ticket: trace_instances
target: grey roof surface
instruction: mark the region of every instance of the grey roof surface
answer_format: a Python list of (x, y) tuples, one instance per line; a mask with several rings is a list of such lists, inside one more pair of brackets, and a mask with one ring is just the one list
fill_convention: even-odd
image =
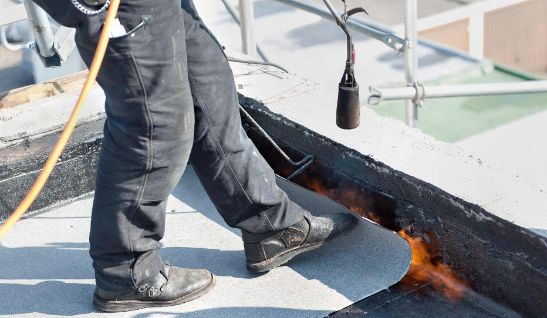
[(4, 92), (16, 88), (28, 85), (33, 84), (34, 81), (31, 73), (26, 70), (20, 65), (22, 56), (21, 52), (11, 52), (0, 46), (0, 92)]
[[(173, 264), (186, 267), (207, 268), (217, 275), (217, 285), (211, 293), (195, 301), (175, 307), (146, 310), (114, 315), (118, 317), (169, 316), (208, 317), (323, 317), (396, 283), (406, 272), (410, 259), (410, 250), (402, 238), (367, 221), (362, 221), (352, 233), (316, 250), (300, 256), (288, 266), (281, 267), (261, 276), (252, 275), (246, 271), (240, 234), (225, 225), (204, 192), (191, 168), (189, 168), (168, 203), (167, 227), (164, 241), (163, 256)], [(100, 316), (90, 305), (93, 291), (93, 274), (88, 253), (88, 231), (92, 198), (87, 198), (53, 210), (39, 216), (21, 221), (5, 239), (0, 248), (0, 316), (34, 317), (79, 315)], [(337, 208), (327, 203), (324, 207), (330, 211)]]

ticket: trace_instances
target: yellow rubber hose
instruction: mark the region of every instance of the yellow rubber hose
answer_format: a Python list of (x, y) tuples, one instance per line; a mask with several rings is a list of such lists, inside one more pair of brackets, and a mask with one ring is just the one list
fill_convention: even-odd
[(6, 221), (0, 229), (0, 240), (24, 214), (34, 202), (42, 190), (53, 170), (58, 160), (75, 128), (82, 106), (95, 82), (105, 54), (110, 37), (110, 31), (112, 23), (117, 14), (120, 0), (112, 0), (109, 7), (106, 18), (89, 71), (88, 75), (72, 113), (66, 125), (53, 150), (45, 164), (43, 169), (30, 190), (17, 208)]

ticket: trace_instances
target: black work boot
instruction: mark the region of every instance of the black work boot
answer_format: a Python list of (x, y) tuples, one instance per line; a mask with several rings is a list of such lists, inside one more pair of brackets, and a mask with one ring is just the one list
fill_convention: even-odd
[(247, 269), (252, 272), (266, 272), (274, 268), (286, 263), (298, 254), (318, 248), (326, 242), (342, 234), (349, 232), (357, 223), (357, 219), (353, 216), (349, 214), (338, 214), (330, 214), (316, 217), (309, 214), (305, 215), (303, 220), (285, 229), (269, 233), (257, 234), (242, 231), (242, 235), (247, 263)]
[(209, 271), (200, 269), (186, 269), (173, 266), (166, 264), (160, 272), (153, 278), (135, 290), (120, 292), (110, 292), (97, 287), (94, 294), (93, 303), (96, 309), (107, 312), (117, 312), (130, 311), (150, 307), (160, 307), (178, 305), (195, 299), (205, 294), (213, 288), (215, 280), (213, 275)]

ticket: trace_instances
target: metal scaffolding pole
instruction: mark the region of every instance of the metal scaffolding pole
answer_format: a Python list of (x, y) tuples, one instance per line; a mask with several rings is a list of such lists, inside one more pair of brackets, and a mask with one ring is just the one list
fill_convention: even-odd
[(47, 13), (40, 7), (30, 0), (24, 0), (24, 4), (26, 9), (29, 21), (31, 23), (35, 39), (38, 52), (42, 57), (46, 58), (54, 56), (56, 52), (54, 47), (55, 41), (54, 35), (48, 17)]
[[(357, 31), (380, 41), (393, 49), (397, 52), (401, 52), (405, 50), (405, 40), (389, 30), (378, 25), (374, 25), (370, 22), (364, 22), (353, 19), (350, 19), (345, 23), (351, 28)], [(322, 9), (315, 5), (297, 0), (275, 0), (277, 1), (297, 8), (329, 20), (335, 20), (332, 14), (327, 10)]]
[[(405, 100), (405, 106), (406, 116), (405, 121), (408, 126), (415, 127), (418, 116), (417, 112), (418, 106), (421, 106), (426, 98), (466, 97), (492, 95), (517, 94), (547, 93), (547, 81), (534, 81), (507, 83), (470, 84), (459, 85), (425, 86), (417, 80), (418, 60), (417, 48), (419, 42), (417, 34), (417, 0), (406, 0), (405, 40), (389, 30), (362, 22), (353, 20), (347, 20), (348, 26), (383, 42), (397, 51), (405, 53), (405, 72), (406, 86), (400, 87), (378, 87), (370, 86), (369, 104), (376, 105), (386, 100)], [(255, 53), (256, 47), (253, 30), (254, 20), (252, 0), (239, 0), (240, 5), (241, 29), (245, 54)], [(327, 1), (328, 10), (322, 9), (314, 5), (297, 0), (275, 0), (334, 21), (334, 18), (329, 10), (333, 9)], [(435, 44), (424, 43), (432, 45), (437, 49), (448, 50)], [(462, 54), (462, 58), (471, 58)], [(449, 51), (454, 54), (458, 52)]]
[(243, 53), (248, 55), (255, 56), (257, 51), (257, 46), (254, 34), (254, 9), (253, 0), (239, 0), (239, 4), (240, 18), (242, 41)]
[(472, 84), (454, 85), (428, 86), (416, 85), (412, 87), (398, 87), (386, 88), (370, 87), (370, 91), (369, 104), (376, 105), (383, 101), (392, 100), (407, 100), (411, 99), (419, 102), (427, 98), (464, 97), (492, 95), (517, 94), (547, 93), (547, 80), (501, 83)]
[[(236, 11), (230, 3), (229, 0), (221, 0), (223, 3), (228, 12), (233, 19), (240, 27), (241, 29), (241, 24), (238, 13)], [(261, 48), (258, 42), (256, 42), (256, 50), (258, 54), (265, 62), (269, 62), (270, 61), (266, 54)]]
[[(413, 86), (416, 80), (417, 70), (417, 31), (416, 27), (417, 15), (417, 0), (406, 0), (406, 7), (405, 32), (405, 38), (407, 43), (405, 53), (405, 78), (408, 86)], [(411, 97), (405, 101), (405, 121), (408, 126), (412, 127), (416, 127), (418, 99)]]

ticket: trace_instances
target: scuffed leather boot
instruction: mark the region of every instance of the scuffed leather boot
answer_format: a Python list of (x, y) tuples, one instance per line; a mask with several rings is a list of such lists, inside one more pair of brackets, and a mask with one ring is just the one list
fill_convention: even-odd
[(186, 269), (173, 266), (166, 264), (160, 272), (153, 278), (136, 289), (123, 292), (110, 292), (97, 287), (94, 294), (93, 303), (95, 307), (99, 310), (107, 312), (119, 312), (136, 310), (148, 307), (160, 307), (178, 305), (195, 299), (205, 294), (213, 288), (215, 280), (213, 275), (209, 271), (200, 269)]
[(318, 248), (326, 242), (340, 235), (348, 232), (357, 224), (357, 220), (354, 216), (347, 214), (330, 214), (317, 217), (307, 214), (303, 220), (285, 229), (269, 233), (257, 234), (242, 231), (242, 235), (247, 263), (247, 269), (252, 272), (265, 272), (286, 263), (298, 254)]

